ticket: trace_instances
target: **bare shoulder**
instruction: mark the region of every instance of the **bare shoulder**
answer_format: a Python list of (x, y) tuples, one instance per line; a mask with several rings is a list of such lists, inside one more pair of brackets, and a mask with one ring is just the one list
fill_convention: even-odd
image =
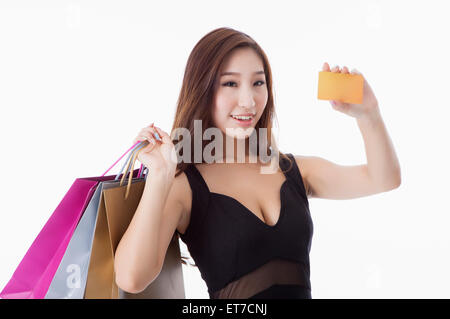
[(295, 160), (298, 167), (301, 173), (307, 196), (309, 198), (313, 197), (312, 190), (308, 181), (308, 179), (309, 173), (313, 165), (314, 160), (314, 156), (294, 155)]
[(177, 200), (181, 204), (182, 208), (182, 215), (179, 223), (177, 228), (180, 233), (184, 233), (185, 228), (186, 229), (189, 222), (189, 218), (191, 210), (192, 200), (192, 191), (187, 177), (185, 173), (181, 172), (178, 176), (175, 177), (172, 186), (170, 193), (173, 194), (171, 200)]

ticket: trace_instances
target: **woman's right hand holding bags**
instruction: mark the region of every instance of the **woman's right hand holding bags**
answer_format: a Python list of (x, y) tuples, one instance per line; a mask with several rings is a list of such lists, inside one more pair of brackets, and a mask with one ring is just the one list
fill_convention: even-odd
[(177, 158), (174, 145), (169, 135), (164, 131), (152, 123), (151, 125), (142, 129), (132, 143), (134, 144), (140, 141), (147, 140), (149, 144), (138, 151), (137, 159), (149, 169), (150, 177), (156, 173), (161, 173), (164, 175), (173, 177), (175, 174), (177, 163)]

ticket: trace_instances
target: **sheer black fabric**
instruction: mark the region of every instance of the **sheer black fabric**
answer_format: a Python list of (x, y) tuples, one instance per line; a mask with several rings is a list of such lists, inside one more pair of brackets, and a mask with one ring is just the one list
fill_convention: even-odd
[[(300, 171), (292, 154), (288, 153), (293, 165), (289, 171), (284, 172), (286, 179), (280, 190), (281, 209), (279, 219), (274, 226), (267, 225), (238, 201), (226, 195), (211, 192), (197, 168), (191, 164), (185, 172), (190, 184), (193, 196), (190, 223), (184, 234), (178, 233), (188, 249), (208, 287), (210, 298), (217, 299), (237, 298), (241, 299), (302, 298), (311, 298), (310, 268), (309, 257), (313, 233), (313, 225), (309, 210), (309, 204)], [(280, 168), (286, 171), (289, 167), (289, 162), (280, 157)]]
[(280, 295), (283, 298), (290, 288), (292, 290), (290, 294), (292, 298), (300, 291), (308, 290), (309, 283), (307, 270), (301, 263), (275, 258), (253, 271), (230, 283), (220, 290), (212, 293), (212, 299), (238, 299), (259, 298), (270, 298), (270, 296)]

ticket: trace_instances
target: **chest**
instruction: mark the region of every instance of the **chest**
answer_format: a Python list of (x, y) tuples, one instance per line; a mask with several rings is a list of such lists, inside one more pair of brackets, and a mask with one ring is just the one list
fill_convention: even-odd
[(236, 166), (229, 170), (219, 166), (214, 167), (210, 166), (199, 166), (198, 169), (209, 189), (211, 196), (226, 199), (235, 202), (245, 210), (252, 214), (262, 222), (270, 226), (275, 225), (280, 217), (281, 203), (281, 191), (283, 186), (286, 182), (286, 177), (281, 170), (267, 174), (263, 174), (261, 168), (235, 164)]

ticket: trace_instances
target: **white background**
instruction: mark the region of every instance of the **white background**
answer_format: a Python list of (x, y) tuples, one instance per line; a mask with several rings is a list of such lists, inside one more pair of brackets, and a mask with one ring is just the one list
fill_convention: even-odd
[[(262, 46), (268, 56), (273, 72), (280, 150), (294, 154), (319, 156), (343, 165), (356, 165), (366, 163), (364, 143), (355, 119), (333, 110), (329, 102), (317, 99), (318, 73), (324, 63), (358, 69), (366, 78), (379, 101), (381, 112), (401, 164), (402, 185), (394, 191), (352, 200), (309, 199), (314, 226), (314, 235), (311, 253), (312, 298), (449, 298), (450, 275), (448, 183), (449, 179), (449, 88), (448, 5), (446, 1), (146, 1), (1, 1), (0, 5), (0, 133), (2, 153), (0, 165), (2, 169), (0, 231), (0, 290), (4, 287), (34, 239), (76, 178), (101, 175), (132, 145), (132, 141), (141, 128), (153, 123), (170, 132), (187, 59), (196, 42), (207, 33), (219, 27), (231, 27), (249, 34)], [(207, 289), (197, 269), (183, 267), (187, 298), (208, 298)], [(121, 166), (120, 162), (111, 172), (116, 174)]]

